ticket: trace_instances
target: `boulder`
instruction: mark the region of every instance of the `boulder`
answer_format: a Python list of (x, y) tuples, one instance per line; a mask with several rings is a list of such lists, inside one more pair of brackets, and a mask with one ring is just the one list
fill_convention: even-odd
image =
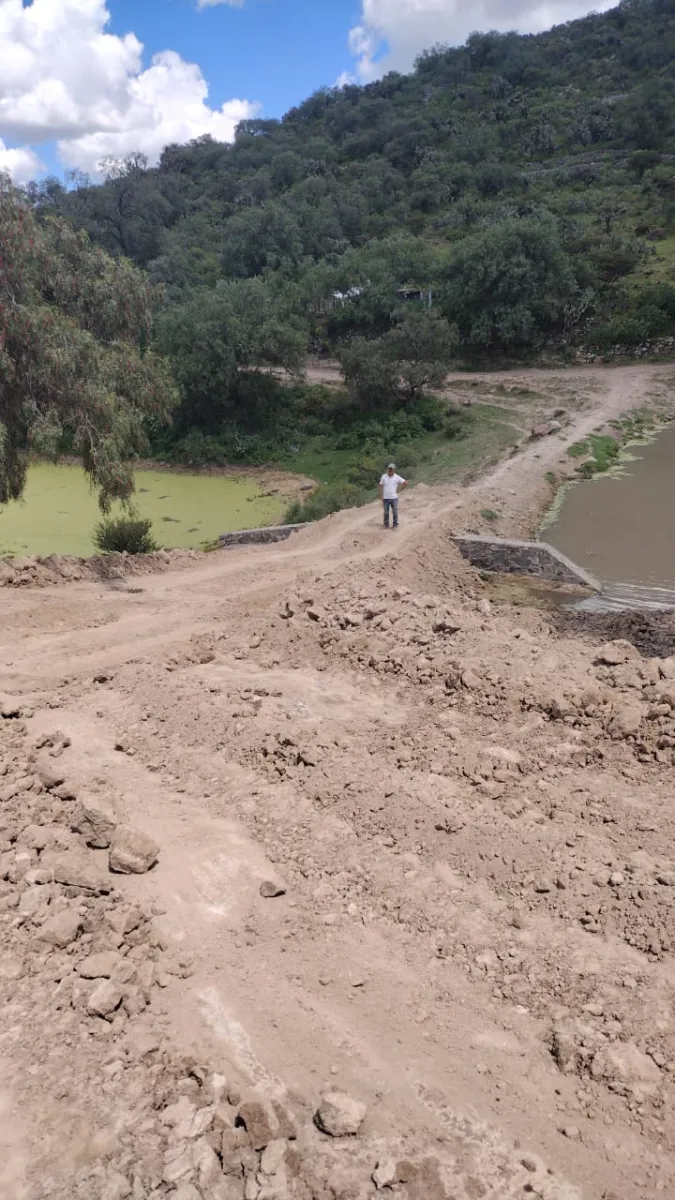
[(254, 1151), (261, 1151), (272, 1142), (279, 1139), (281, 1132), (280, 1123), (277, 1115), (271, 1104), (256, 1096), (243, 1100), (238, 1109), (237, 1119), (245, 1128)]
[(642, 720), (642, 710), (636, 706), (626, 706), (617, 710), (612, 717), (607, 728), (609, 735), (615, 740), (621, 740), (635, 735), (639, 732)]
[(87, 957), (78, 965), (77, 970), (80, 976), (85, 979), (92, 979), (111, 978), (118, 964), (123, 961), (120, 955), (114, 951), (104, 951)]
[(598, 653), (596, 661), (601, 664), (612, 666), (623, 664), (633, 658), (638, 657), (638, 652), (631, 643), (623, 639), (617, 639), (602, 646)]
[(110, 847), (117, 824), (114, 814), (108, 806), (97, 800), (84, 800), (77, 803), (71, 816), (71, 829), (83, 836), (87, 845), (93, 848), (105, 849)]
[(140, 874), (149, 871), (157, 862), (159, 855), (159, 846), (147, 835), (131, 826), (125, 825), (119, 825), (115, 831), (110, 850), (109, 861), (110, 871), (125, 874)]
[(110, 980), (104, 979), (96, 986), (89, 997), (87, 1004), (87, 1012), (91, 1015), (111, 1020), (115, 1011), (121, 1006), (124, 997), (122, 989)]
[(367, 1105), (342, 1092), (336, 1091), (325, 1094), (315, 1114), (315, 1123), (320, 1131), (332, 1137), (354, 1136), (359, 1132), (367, 1113)]
[(65, 886), (75, 887), (92, 893), (103, 894), (111, 892), (111, 885), (107, 876), (100, 871), (96, 863), (86, 853), (58, 854), (43, 855), (40, 863), (52, 871), (54, 881)]
[(82, 928), (82, 921), (80, 915), (71, 910), (65, 910), (46, 920), (40, 929), (39, 937), (49, 945), (62, 949), (66, 947), (76, 940)]

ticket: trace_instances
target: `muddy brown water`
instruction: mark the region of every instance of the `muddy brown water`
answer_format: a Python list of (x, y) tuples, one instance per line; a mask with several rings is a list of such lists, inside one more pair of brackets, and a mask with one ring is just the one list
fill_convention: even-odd
[(655, 606), (660, 596), (669, 607), (675, 600), (675, 423), (670, 423), (651, 443), (631, 446), (617, 473), (580, 482), (569, 488), (557, 516), (542, 532), (542, 537), (606, 585), (610, 595), (618, 585), (627, 585), (627, 593), (650, 600), (649, 607)]

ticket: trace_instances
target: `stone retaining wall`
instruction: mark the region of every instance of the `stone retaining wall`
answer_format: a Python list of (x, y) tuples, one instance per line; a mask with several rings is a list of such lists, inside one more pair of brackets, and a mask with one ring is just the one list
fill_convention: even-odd
[(505, 574), (511, 573), (535, 577), (553, 582), (577, 585), (601, 592), (602, 584), (556, 549), (545, 543), (457, 534), (453, 539), (463, 557), (478, 569)]
[(268, 544), (286, 540), (290, 535), (308, 527), (309, 522), (296, 524), (266, 527), (220, 534), (218, 541), (221, 548), (227, 548), (240, 545), (253, 544)]

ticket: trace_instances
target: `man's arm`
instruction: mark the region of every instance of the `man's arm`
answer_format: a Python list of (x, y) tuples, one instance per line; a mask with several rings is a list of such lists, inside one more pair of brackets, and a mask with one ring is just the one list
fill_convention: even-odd
[(405, 490), (406, 489), (408, 485), (408, 481), (405, 479), (403, 479), (400, 486), (401, 490)]
[(380, 480), (379, 485), (379, 496), (382, 501), (383, 499), (383, 484), (382, 480)]

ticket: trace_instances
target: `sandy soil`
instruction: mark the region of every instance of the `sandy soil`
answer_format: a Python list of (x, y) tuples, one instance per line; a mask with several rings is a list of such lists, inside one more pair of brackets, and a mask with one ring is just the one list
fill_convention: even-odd
[(536, 443), (468, 489), (418, 487), (405, 495), (399, 532), (382, 532), (377, 505), (336, 515), (279, 546), (233, 549), (135, 580), (3, 589), (0, 637), (0, 1002), (0, 1199), (13, 1200), (368, 1200), (381, 1193), (419, 1200), (648, 1200), (675, 1195), (675, 865), (672, 779), (675, 744), (675, 658), (646, 658), (626, 639), (602, 646), (601, 628), (580, 636), (537, 611), (489, 605), (478, 577), (456, 558), (447, 534), (478, 524), (481, 507), (498, 508), (501, 532), (521, 532), (531, 523), (567, 442), (654, 394), (667, 395), (667, 370), (634, 367), (578, 376), (583, 405), (564, 432)]

